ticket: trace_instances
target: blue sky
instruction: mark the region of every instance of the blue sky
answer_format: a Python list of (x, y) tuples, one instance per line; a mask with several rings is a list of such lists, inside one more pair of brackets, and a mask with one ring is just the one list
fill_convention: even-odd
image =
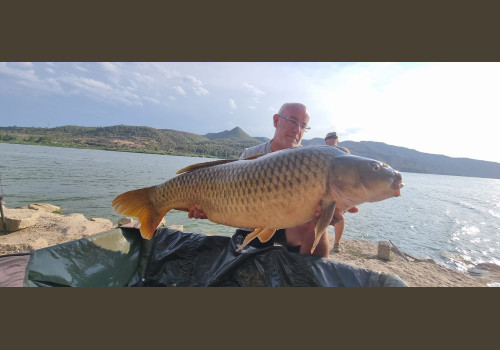
[(150, 126), (156, 128), (181, 130), (198, 134), (228, 130), (238, 126), (252, 136), (273, 137), (272, 116), (284, 102), (301, 102), (307, 105), (311, 116), (311, 130), (304, 138), (323, 137), (328, 131), (337, 131), (341, 140), (362, 141), (377, 141), (430, 153), (500, 162), (498, 127), (496, 121), (500, 120), (500, 62), (404, 63), (392, 62), (310, 63), (222, 62), (149, 62), (145, 63), (127, 62), (19, 62), (7, 63), (0, 63), (0, 126), (23, 126), (54, 127), (63, 125), (106, 126), (121, 124)]

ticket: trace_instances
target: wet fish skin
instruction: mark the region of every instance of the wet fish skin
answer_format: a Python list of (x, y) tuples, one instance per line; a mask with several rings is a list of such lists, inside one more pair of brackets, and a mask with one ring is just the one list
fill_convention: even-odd
[[(283, 150), (263, 155), (254, 159), (209, 162), (187, 168), (187, 171), (157, 186), (126, 192), (116, 197), (113, 203), (114, 210), (121, 214), (138, 217), (141, 223), (141, 233), (147, 240), (151, 238), (161, 220), (170, 209), (187, 210), (195, 204), (200, 204), (209, 220), (220, 224), (243, 228), (254, 228), (260, 231), (254, 234), (264, 241), (271, 237), (275, 229), (293, 227), (312, 220), (319, 203), (323, 209), (315, 230), (317, 241), (330, 222), (336, 205), (342, 210), (367, 201), (376, 201), (399, 195), (401, 176), (389, 167), (382, 167), (382, 163), (364, 158), (349, 155), (331, 146), (317, 146)], [(376, 173), (366, 163), (378, 164), (380, 168)], [(360, 171), (376, 175), (364, 174), (356, 174)], [(372, 192), (377, 192), (377, 195), (367, 196)], [(357, 178), (349, 183), (349, 178)]]

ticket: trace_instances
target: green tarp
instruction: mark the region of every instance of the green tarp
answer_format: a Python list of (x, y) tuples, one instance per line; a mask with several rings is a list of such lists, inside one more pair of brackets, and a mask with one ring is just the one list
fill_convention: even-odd
[(12, 285), (9, 280), (13, 276), (8, 273), (15, 263), (19, 271), (19, 264), (24, 261), (25, 266), (22, 286), (31, 287), (62, 286), (85, 287), (119, 287), (134, 286), (138, 287), (161, 286), (293, 286), (395, 287), (408, 286), (399, 277), (353, 266), (332, 260), (309, 255), (304, 255), (289, 251), (286, 246), (259, 243), (251, 244), (240, 252), (235, 251), (241, 242), (241, 236), (211, 236), (195, 233), (186, 233), (165, 228), (159, 229), (152, 241), (144, 240), (137, 229), (125, 228), (118, 228), (77, 240), (33, 251), (24, 256), (0, 256), (0, 287), (3, 273), (4, 285)]

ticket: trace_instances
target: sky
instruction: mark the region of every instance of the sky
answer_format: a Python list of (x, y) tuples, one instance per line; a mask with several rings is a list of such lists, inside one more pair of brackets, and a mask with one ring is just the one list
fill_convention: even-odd
[(428, 153), (500, 162), (500, 136), (500, 62), (242, 62), (0, 62), (0, 126), (55, 127), (65, 125), (95, 126), (128, 125), (148, 126), (161, 129), (173, 129), (202, 135), (231, 129), (238, 126), (251, 136), (272, 138), (274, 131), (272, 117), (284, 102), (300, 102), (306, 105), (310, 114), (310, 130), (303, 139), (322, 138), (330, 131), (336, 131), (341, 141), (375, 141)]

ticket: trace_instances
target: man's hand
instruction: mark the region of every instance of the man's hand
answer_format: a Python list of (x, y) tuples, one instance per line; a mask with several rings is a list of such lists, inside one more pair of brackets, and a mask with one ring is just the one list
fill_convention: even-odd
[(352, 213), (357, 213), (359, 210), (357, 206), (353, 206), (353, 207), (347, 210), (347, 212)]
[(343, 220), (344, 220), (344, 216), (342, 211), (341, 211), (336, 208), (335, 209), (334, 214), (331, 223), (329, 224), (333, 226), (337, 223)]
[(188, 213), (188, 217), (190, 218), (201, 219), (207, 219), (207, 217), (206, 215), (199, 204), (196, 204), (190, 208)]

